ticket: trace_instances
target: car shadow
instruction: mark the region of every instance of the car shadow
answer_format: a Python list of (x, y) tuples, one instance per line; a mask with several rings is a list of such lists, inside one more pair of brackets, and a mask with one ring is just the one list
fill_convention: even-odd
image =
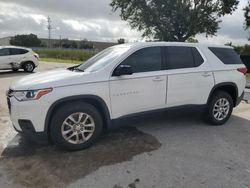
[[(144, 153), (151, 156), (151, 152), (160, 148), (161, 144), (154, 134), (159, 133), (167, 140), (166, 142), (170, 144), (173, 142), (173, 134), (181, 136), (189, 131), (197, 131), (197, 135), (205, 131), (207, 135), (213, 137), (215, 128), (203, 123), (201, 117), (203, 111), (199, 109), (177, 110), (166, 111), (161, 113), (148, 115), (142, 119), (138, 119), (126, 126), (120, 128), (112, 131), (106, 132), (95, 145), (85, 150), (74, 152), (67, 152), (57, 148), (53, 145), (44, 146), (35, 144), (28, 141), (17, 135), (2, 152), (0, 160), (0, 166), (11, 178), (14, 182), (25, 187), (62, 187), (83, 178), (103, 166), (111, 165), (131, 160), (135, 156)], [(250, 121), (233, 115), (230, 121), (231, 126), (216, 127), (216, 131), (226, 132), (232, 126), (234, 132), (240, 129), (236, 126), (249, 125)], [(237, 134), (233, 140), (237, 141)], [(140, 131), (145, 129), (149, 131)], [(182, 141), (179, 138), (178, 142)], [(152, 132), (149, 134), (145, 132)]]
[(2, 152), (0, 160), (0, 169), (4, 169), (4, 173), (11, 174), (12, 180), (17, 184), (26, 187), (62, 187), (70, 183), (82, 178), (101, 167), (131, 160), (136, 155), (146, 152), (150, 152), (159, 148), (161, 145), (156, 138), (148, 134), (142, 132), (133, 127), (125, 127), (104, 134), (95, 145), (85, 150), (74, 152), (67, 152), (52, 145), (45, 146), (32, 143), (24, 139), (19, 135), (16, 136)]

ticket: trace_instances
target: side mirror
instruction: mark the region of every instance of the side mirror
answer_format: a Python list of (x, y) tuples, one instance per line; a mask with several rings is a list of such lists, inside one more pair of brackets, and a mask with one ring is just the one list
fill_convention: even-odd
[(115, 70), (113, 74), (115, 76), (130, 75), (134, 74), (133, 73), (132, 67), (129, 65), (119, 65)]

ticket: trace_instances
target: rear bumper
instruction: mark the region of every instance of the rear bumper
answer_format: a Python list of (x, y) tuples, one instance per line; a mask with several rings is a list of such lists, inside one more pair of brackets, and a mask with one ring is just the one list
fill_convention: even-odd
[(241, 96), (237, 98), (236, 102), (235, 107), (239, 105), (243, 98), (245, 93), (243, 92)]

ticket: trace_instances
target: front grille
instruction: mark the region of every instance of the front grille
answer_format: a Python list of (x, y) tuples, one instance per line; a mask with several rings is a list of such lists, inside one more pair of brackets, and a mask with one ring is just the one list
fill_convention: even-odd
[(13, 92), (15, 92), (11, 89), (9, 89), (6, 93), (7, 97), (12, 97), (13, 96)]

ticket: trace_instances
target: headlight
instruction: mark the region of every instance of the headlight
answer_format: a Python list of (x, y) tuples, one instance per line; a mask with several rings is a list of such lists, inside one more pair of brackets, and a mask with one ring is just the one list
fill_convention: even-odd
[(21, 91), (15, 91), (13, 92), (13, 96), (19, 101), (20, 101), (37, 100), (41, 98), (43, 96), (51, 92), (52, 90), (52, 88), (48, 88), (50, 89), (33, 90)]

